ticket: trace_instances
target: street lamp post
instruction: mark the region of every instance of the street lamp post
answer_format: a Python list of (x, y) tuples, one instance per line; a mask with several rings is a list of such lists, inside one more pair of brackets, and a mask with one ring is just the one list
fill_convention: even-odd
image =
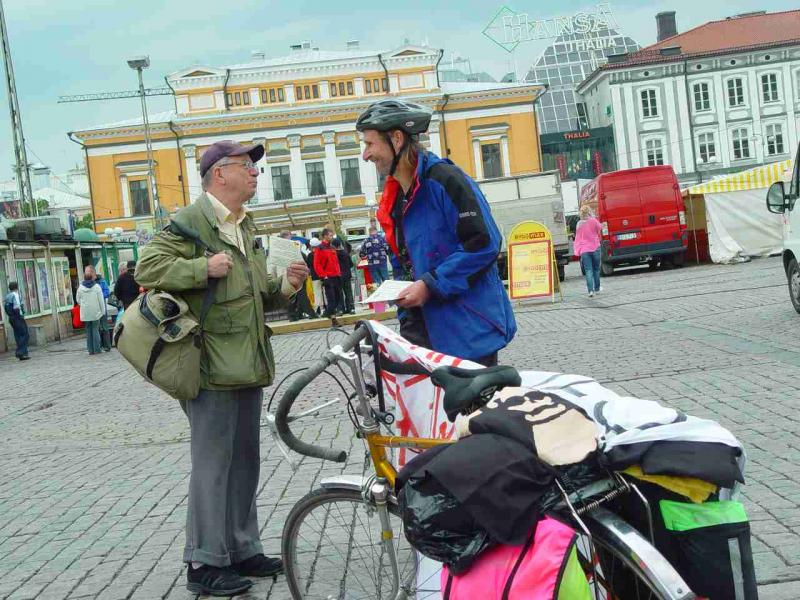
[(128, 67), (137, 71), (139, 84), (139, 93), (141, 100), (148, 168), (147, 171), (148, 183), (148, 187), (151, 193), (153, 201), (154, 221), (157, 229), (161, 230), (163, 227), (162, 215), (155, 178), (153, 166), (153, 158), (148, 115), (147, 111), (145, 91), (143, 81), (143, 69), (150, 67), (150, 61), (148, 56), (138, 56), (127, 60)]

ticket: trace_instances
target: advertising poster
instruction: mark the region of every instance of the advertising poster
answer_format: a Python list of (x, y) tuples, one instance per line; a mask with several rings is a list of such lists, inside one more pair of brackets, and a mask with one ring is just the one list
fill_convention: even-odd
[(509, 285), (509, 292), (511, 299), (520, 299), (553, 296), (553, 254), (551, 234), (543, 224), (532, 221), (526, 221), (515, 226), (508, 237)]

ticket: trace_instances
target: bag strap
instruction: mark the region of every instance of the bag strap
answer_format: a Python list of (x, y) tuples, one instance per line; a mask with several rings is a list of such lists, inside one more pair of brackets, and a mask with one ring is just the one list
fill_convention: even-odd
[(445, 589), (443, 593), (443, 600), (450, 600), (451, 588), (453, 580), (453, 576), (452, 573), (448, 573), (448, 577)]
[(533, 545), (538, 524), (538, 520), (529, 535), (528, 539), (522, 549), (506, 582), (502, 596), (502, 600), (509, 600), (509, 597), (515, 576), (520, 567), (523, 560)]
[[(171, 220), (167, 228), (177, 235), (191, 240), (201, 248), (202, 248), (207, 256), (215, 254), (214, 250), (200, 238), (199, 232), (175, 220)], [(207, 282), (206, 292), (204, 296), (199, 318), (200, 330), (202, 330), (202, 326), (207, 315), (213, 303), (215, 293), (219, 280), (218, 278), (213, 278)]]

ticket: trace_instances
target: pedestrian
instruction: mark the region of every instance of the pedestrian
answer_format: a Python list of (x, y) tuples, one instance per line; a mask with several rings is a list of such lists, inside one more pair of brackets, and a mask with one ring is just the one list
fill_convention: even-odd
[[(296, 321), (305, 317), (310, 318), (314, 318), (313, 312), (306, 290), (305, 281), (297, 292), (292, 298), (290, 302), (290, 307), (289, 311), (290, 321)], [(298, 238), (292, 236), (291, 232), (287, 231), (283, 231), (279, 234), (282, 239), (294, 240), (299, 243), (302, 257), (302, 239)]]
[(312, 280), (312, 286), (315, 314), (319, 317), (326, 306), (324, 297), (322, 280), (318, 274), (314, 266), (314, 256), (321, 245), (321, 241), (316, 237), (312, 237), (309, 242), (310, 249), (308, 254), (305, 258), (308, 267), (310, 271), (310, 275)]
[(379, 286), (381, 283), (389, 278), (388, 272), (387, 259), (389, 248), (384, 236), (379, 234), (375, 226), (370, 226), (368, 231), (369, 235), (363, 242), (359, 251), (359, 256), (366, 259), (368, 264), (368, 271), (373, 283)]
[(377, 216), (392, 252), (394, 278), (413, 282), (400, 295), (397, 301), (401, 335), (413, 343), (447, 354), (472, 360), (488, 366), (497, 363), (497, 352), (511, 341), (517, 329), (511, 305), (498, 273), (496, 261), (501, 248), (502, 238), (483, 195), (475, 182), (455, 165), (423, 149), (418, 136), (427, 130), (432, 116), (431, 111), (419, 105), (394, 99), (373, 102), (358, 118), (356, 129), (363, 133), (364, 160), (374, 163), (379, 173), (387, 177)]
[(102, 319), (106, 318), (106, 307), (102, 289), (96, 278), (96, 272), (93, 266), (87, 266), (84, 271), (84, 279), (78, 287), (76, 300), (80, 307), (80, 317), (86, 332), (87, 351), (90, 355), (101, 354), (100, 328)]
[(332, 246), (336, 251), (340, 269), (340, 290), (341, 288), (339, 308), (341, 312), (349, 314), (355, 314), (353, 287), (352, 286), (352, 276), (353, 262), (350, 254), (344, 246), (342, 240), (335, 237), (332, 241)]
[(601, 235), (602, 227), (599, 221), (593, 216), (589, 205), (583, 205), (579, 211), (580, 219), (577, 223), (574, 244), (574, 254), (579, 257), (581, 266), (586, 280), (589, 298), (593, 296), (602, 290), (600, 283), (601, 243)]
[(138, 296), (140, 292), (140, 287), (135, 278), (135, 273), (136, 261), (126, 261), (128, 262), (120, 265), (120, 273), (114, 287), (114, 294), (117, 299), (122, 302), (123, 308), (127, 310), (130, 305)]
[(314, 251), (314, 269), (322, 281), (325, 294), (326, 309), (323, 315), (328, 318), (341, 314), (339, 310), (339, 299), (341, 291), (341, 272), (336, 252), (331, 243), (334, 237), (334, 231), (326, 227), (321, 233), (322, 237), (321, 243)]
[(30, 359), (28, 350), (29, 334), (28, 328), (24, 316), (24, 309), (18, 289), (18, 283), (15, 281), (11, 281), (8, 286), (9, 291), (4, 298), (4, 309), (7, 315), (13, 331), (16, 346), (15, 355), (20, 361)]
[(103, 293), (104, 301), (104, 315), (99, 324), (101, 346), (103, 351), (107, 352), (111, 351), (112, 343), (111, 329), (109, 325), (109, 319), (108, 302), (111, 292), (109, 286), (101, 274), (96, 272), (96, 280)]
[(284, 275), (275, 278), (268, 273), (265, 254), (255, 249), (255, 224), (243, 207), (256, 193), (259, 169), (255, 164), (264, 156), (264, 146), (222, 141), (207, 147), (199, 164), (203, 192), (172, 218), (181, 231), (195, 231), (203, 244), (214, 251), (204, 251), (198, 243), (167, 230), (156, 235), (143, 249), (136, 271), (137, 281), (146, 288), (163, 290), (180, 295), (198, 319), (210, 278), (221, 279), (203, 327), (200, 391), (195, 399), (180, 402), (190, 425), (191, 470), (183, 561), (187, 563), (187, 589), (192, 593), (218, 596), (239, 594), (253, 585), (250, 577), (271, 577), (282, 571), (281, 559), (264, 556), (257, 514), (257, 495), (260, 470), (260, 440), (263, 388), (273, 383), (275, 367), (268, 329), (263, 318), (265, 311), (284, 307), (309, 274), (307, 267), (300, 261), (290, 263)]

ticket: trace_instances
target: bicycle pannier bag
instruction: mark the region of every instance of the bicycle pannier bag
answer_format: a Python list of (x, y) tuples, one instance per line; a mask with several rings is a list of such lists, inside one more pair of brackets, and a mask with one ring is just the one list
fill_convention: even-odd
[(579, 563), (575, 544), (577, 536), (573, 529), (554, 519), (547, 517), (537, 523), (523, 546), (497, 545), (483, 552), (465, 574), (453, 575), (446, 566), (442, 569), (441, 580), (444, 600), (473, 600), (477, 598), (488, 600), (589, 600), (591, 596), (588, 581)]

